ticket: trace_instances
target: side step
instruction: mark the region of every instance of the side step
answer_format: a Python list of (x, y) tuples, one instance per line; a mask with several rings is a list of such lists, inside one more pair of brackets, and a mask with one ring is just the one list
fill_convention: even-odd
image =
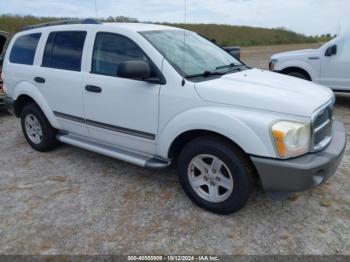
[(139, 166), (143, 167), (156, 169), (165, 168), (170, 165), (171, 161), (169, 160), (158, 157), (154, 157), (141, 154), (126, 150), (127, 149), (119, 148), (115, 147), (98, 143), (81, 136), (70, 134), (58, 134), (57, 138), (60, 142), (75, 146), (86, 150), (95, 152), (101, 154)]

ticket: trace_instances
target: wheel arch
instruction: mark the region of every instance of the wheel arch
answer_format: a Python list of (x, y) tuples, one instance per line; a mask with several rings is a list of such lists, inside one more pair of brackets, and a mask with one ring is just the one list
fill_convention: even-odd
[(16, 117), (20, 117), (24, 107), (26, 106), (24, 105), (30, 104), (32, 103), (37, 104), (37, 103), (34, 99), (27, 95), (25, 94), (21, 94), (14, 102), (14, 112)]
[(173, 159), (171, 158), (175, 158), (188, 143), (197, 138), (206, 136), (215, 137), (221, 139), (237, 148), (243, 152), (246, 153), (239, 145), (227, 137), (219, 133), (213, 131), (201, 129), (196, 129), (192, 130), (186, 131), (176, 137), (174, 141), (172, 142), (168, 151), (168, 158)]
[(35, 103), (41, 110), (52, 126), (58, 129), (60, 128), (60, 126), (54, 115), (52, 110), (43, 96), (37, 89), (30, 84), (26, 82), (21, 82), (16, 86), (15, 91), (12, 97), (14, 101), (14, 105), (15, 115), (20, 118), (21, 111), (26, 104), (29, 103)]
[(291, 67), (287, 67), (281, 70), (281, 73), (286, 74), (293, 72), (296, 72), (301, 73), (305, 75), (309, 81), (312, 81), (312, 78), (309, 72), (306, 70), (300, 67), (294, 66), (289, 66)]
[[(197, 108), (182, 113), (171, 120), (161, 131), (158, 136), (156, 148), (157, 154), (162, 157), (167, 158), (176, 156), (186, 143), (199, 136), (208, 135), (219, 137), (238, 147), (239, 148), (248, 155), (275, 156), (275, 152), (263, 138), (245, 123), (234, 116), (232, 109), (226, 108), (220, 109), (213, 107), (209, 107), (207, 108)], [(239, 110), (236, 114), (241, 114)]]

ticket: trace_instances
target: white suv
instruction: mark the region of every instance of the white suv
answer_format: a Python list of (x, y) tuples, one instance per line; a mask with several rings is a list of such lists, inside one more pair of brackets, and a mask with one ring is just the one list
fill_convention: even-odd
[(322, 183), (335, 172), (341, 160), (346, 144), (344, 124), (332, 118), (334, 95), (330, 89), (302, 80), (262, 70), (249, 68), (214, 44), (192, 32), (166, 26), (145, 24), (100, 24), (93, 21), (85, 21), (79, 24), (53, 25), (43, 25), (18, 33), (11, 42), (4, 63), (4, 79), (7, 105), (21, 120), (23, 132), (29, 144), (38, 151), (47, 151), (53, 149), (59, 141), (148, 168), (164, 168), (176, 161), (181, 185), (188, 196), (200, 206), (213, 212), (225, 214), (239, 210), (247, 201), (256, 181), (260, 181), (264, 189), (274, 197), (286, 196), (292, 192), (305, 190)]
[(325, 44), (318, 49), (301, 50), (282, 53), (273, 55), (269, 64), (270, 70), (312, 81), (329, 87), (336, 91), (350, 91), (350, 32), (338, 37)]

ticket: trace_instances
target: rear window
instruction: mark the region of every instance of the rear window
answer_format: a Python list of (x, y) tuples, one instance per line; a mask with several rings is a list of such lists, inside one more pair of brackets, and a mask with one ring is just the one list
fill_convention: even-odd
[(9, 60), (12, 63), (28, 65), (33, 65), (36, 49), (41, 36), (41, 33), (37, 33), (33, 34), (25, 35), (19, 37), (16, 39), (11, 51)]
[(84, 31), (67, 31), (65, 32), (53, 32), (49, 35), (45, 49), (44, 54), (42, 66), (47, 67), (67, 70), (76, 71), (80, 71), (81, 69), (82, 54), (86, 36), (87, 33)]

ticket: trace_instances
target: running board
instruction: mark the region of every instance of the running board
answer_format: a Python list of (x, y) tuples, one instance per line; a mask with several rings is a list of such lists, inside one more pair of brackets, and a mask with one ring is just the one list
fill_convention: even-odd
[(57, 138), (60, 142), (64, 143), (81, 148), (86, 150), (91, 151), (107, 156), (133, 164), (143, 167), (155, 169), (165, 168), (170, 165), (171, 161), (169, 160), (158, 157), (153, 157), (130, 151), (120, 148), (102, 144), (95, 142), (83, 137), (77, 135), (69, 134), (58, 134)]

